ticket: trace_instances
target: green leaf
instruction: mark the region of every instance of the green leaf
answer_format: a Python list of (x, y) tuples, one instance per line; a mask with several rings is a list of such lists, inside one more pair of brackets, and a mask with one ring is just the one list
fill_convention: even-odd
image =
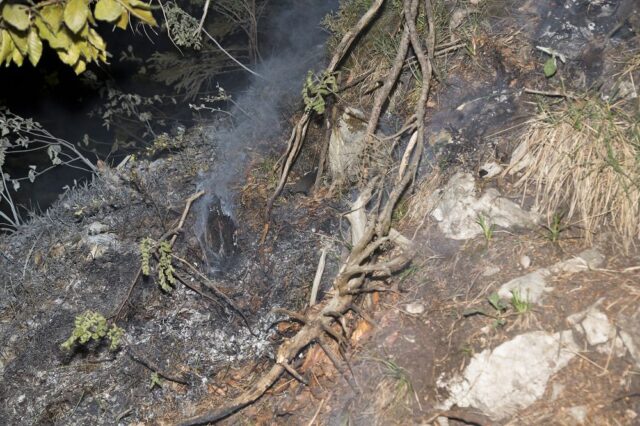
[(35, 67), (38, 63), (42, 55), (43, 47), (42, 41), (35, 28), (36, 27), (32, 27), (29, 33), (28, 38), (28, 58), (32, 65)]
[(9, 33), (5, 30), (1, 30), (0, 35), (0, 66), (6, 59), (7, 66), (10, 61), (12, 56), (12, 52), (14, 48), (14, 44)]
[(89, 14), (90, 14), (90, 10), (86, 1), (84, 0), (69, 0), (64, 9), (64, 21), (66, 25), (72, 32), (76, 33), (80, 32), (85, 25)]
[(80, 47), (78, 43), (72, 42), (66, 51), (58, 51), (58, 55), (62, 62), (66, 64), (71, 66), (75, 66), (78, 61), (80, 54)]
[(135, 8), (145, 10), (151, 10), (151, 8), (150, 4), (139, 0), (128, 0), (128, 4), (133, 8)]
[(22, 56), (26, 56), (28, 50), (27, 33), (21, 32), (10, 31), (9, 33), (15, 45), (18, 49)]
[(116, 24), (117, 27), (123, 30), (126, 30), (128, 26), (129, 22), (129, 13), (128, 11), (124, 11), (120, 17)]
[(60, 49), (67, 50), (72, 42), (70, 35), (70, 31), (65, 28), (61, 28), (58, 32), (53, 32), (49, 29), (52, 27), (48, 25), (48, 22), (44, 22), (40, 17), (37, 17), (34, 22), (42, 39), (47, 41), (52, 48), (57, 50)]
[(99, 0), (95, 7), (94, 13), (96, 19), (111, 22), (118, 20), (124, 11), (123, 7), (120, 3), (115, 0)]
[[(64, 9), (61, 4), (52, 4), (54, 5), (44, 6), (40, 12), (40, 17), (44, 24), (48, 27), (47, 29), (54, 34), (59, 32), (62, 25)], [(41, 33), (43, 32), (39, 27)], [(38, 20), (36, 20), (37, 25)]]
[(81, 59), (77, 61), (77, 62), (74, 66), (74, 71), (76, 75), (80, 75), (82, 73), (86, 70), (86, 62)]
[(3, 8), (2, 12), (2, 16), (5, 21), (10, 25), (20, 31), (25, 31), (29, 26), (29, 13), (27, 7), (23, 5), (15, 4), (6, 4)]
[(141, 9), (135, 8), (131, 8), (130, 10), (131, 14), (132, 14), (141, 20), (148, 24), (153, 26), (157, 26), (157, 23), (151, 12), (152, 11)]
[(544, 65), (544, 74), (546, 78), (549, 78), (556, 74), (557, 70), (557, 64), (555, 56), (553, 56), (546, 61)]

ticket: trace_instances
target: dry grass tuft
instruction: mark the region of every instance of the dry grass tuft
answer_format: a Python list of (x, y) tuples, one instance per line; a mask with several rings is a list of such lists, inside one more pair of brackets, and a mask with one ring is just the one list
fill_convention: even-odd
[(440, 169), (437, 168), (432, 171), (430, 175), (420, 183), (416, 191), (410, 198), (406, 215), (410, 223), (424, 225), (427, 216), (433, 209), (437, 201), (434, 195), (438, 189), (443, 184), (444, 180)]
[(584, 238), (590, 243), (595, 233), (603, 226), (613, 226), (626, 250), (640, 234), (640, 128), (637, 115), (628, 114), (622, 104), (609, 104), (598, 99), (574, 101), (562, 109), (542, 112), (529, 126), (518, 149), (514, 153), (508, 172), (524, 170), (524, 174), (517, 184), (521, 186), (534, 185), (537, 204), (550, 222), (558, 215), (582, 228)]

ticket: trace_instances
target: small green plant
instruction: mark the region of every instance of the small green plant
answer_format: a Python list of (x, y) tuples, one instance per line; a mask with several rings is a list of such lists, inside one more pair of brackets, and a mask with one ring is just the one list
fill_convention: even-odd
[(154, 387), (162, 388), (163, 386), (163, 381), (162, 379), (157, 372), (153, 372), (150, 379), (149, 390), (153, 390)]
[(150, 262), (151, 254), (153, 247), (153, 240), (150, 238), (145, 238), (140, 242), (141, 262), (141, 269), (144, 276), (149, 276), (151, 271)]
[(302, 95), (305, 105), (305, 111), (308, 112), (313, 111), (319, 115), (323, 114), (326, 108), (326, 101), (325, 97), (330, 94), (335, 94), (338, 89), (336, 75), (335, 73), (324, 73), (319, 76), (314, 75), (312, 71), (309, 71), (304, 87), (302, 91)]
[(519, 314), (523, 314), (529, 312), (531, 309), (531, 304), (526, 297), (522, 296), (518, 290), (514, 290), (512, 293), (511, 304), (515, 311)]
[(140, 242), (141, 262), (141, 268), (143, 275), (148, 276), (151, 274), (151, 256), (157, 249), (159, 260), (157, 266), (158, 283), (162, 289), (167, 292), (171, 292), (176, 282), (175, 271), (172, 262), (172, 249), (171, 244), (167, 241), (163, 241), (158, 244), (150, 238), (145, 238)]
[(488, 297), (488, 301), (493, 308), (499, 313), (503, 312), (507, 309), (507, 305), (503, 302), (498, 294), (499, 293), (494, 292)]
[(472, 357), (474, 354), (474, 350), (472, 346), (468, 344), (465, 344), (464, 346), (460, 348), (460, 352), (465, 356), (468, 357)]
[(478, 214), (476, 219), (476, 223), (481, 227), (484, 237), (488, 244), (492, 240), (495, 228), (495, 225), (491, 223), (489, 219), (482, 214)]
[(386, 369), (385, 374), (395, 381), (395, 394), (394, 401), (400, 401), (406, 397), (409, 392), (414, 393), (413, 387), (407, 370), (398, 365), (394, 360), (388, 359), (378, 359), (376, 360), (383, 364)]
[(109, 326), (106, 319), (102, 314), (90, 310), (76, 316), (74, 323), (75, 327), (71, 335), (61, 346), (64, 350), (71, 350), (73, 346), (77, 343), (84, 345), (93, 340), (98, 341), (106, 337), (110, 342), (109, 349), (113, 351), (119, 347), (125, 330), (113, 324)]
[(496, 328), (506, 325), (505, 312), (508, 308), (508, 307), (500, 298), (498, 294), (494, 292), (489, 296), (487, 300), (488, 302), (494, 310), (494, 312), (488, 312), (482, 308), (477, 308), (466, 311), (463, 315), (466, 317), (477, 315), (481, 315), (493, 319), (493, 327)]
[(174, 275), (175, 270), (172, 264), (171, 256), (172, 250), (170, 243), (167, 241), (161, 241), (159, 248), (160, 257), (158, 265), (158, 273), (159, 283), (162, 289), (167, 292), (171, 291), (176, 282)]
[(405, 198), (400, 201), (395, 208), (392, 214), (392, 223), (397, 223), (403, 219), (407, 214), (409, 210), (409, 203), (408, 199)]
[(558, 67), (557, 62), (557, 58), (564, 64), (567, 58), (562, 54), (550, 48), (539, 46), (536, 48), (550, 56), (543, 66), (543, 71), (546, 78), (550, 78), (554, 76), (557, 72)]
[(545, 226), (548, 232), (547, 238), (552, 242), (556, 242), (560, 240), (560, 235), (567, 227), (562, 224), (564, 215), (557, 213), (553, 215), (552, 220), (549, 226)]

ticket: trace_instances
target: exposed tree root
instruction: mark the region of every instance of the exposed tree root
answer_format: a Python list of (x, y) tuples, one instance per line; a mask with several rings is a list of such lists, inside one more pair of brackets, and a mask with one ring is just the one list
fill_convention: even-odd
[[(430, 58), (434, 53), (435, 33), (431, 0), (425, 0), (425, 7), (429, 30), (426, 55), (414, 25), (418, 14), (419, 0), (404, 0), (405, 26), (395, 62), (385, 84), (384, 96), (388, 97), (397, 81), (401, 69), (411, 44), (422, 72), (421, 92), (415, 115), (415, 133), (412, 137), (414, 142), (407, 145), (396, 177), (389, 176), (391, 191), (383, 198), (384, 180), (379, 177), (372, 179), (353, 204), (350, 212), (345, 216), (351, 225), (352, 250), (340, 269), (333, 283), (334, 291), (320, 304), (309, 308), (305, 314), (286, 312), (290, 319), (303, 324), (301, 329), (279, 347), (273, 367), (248, 391), (240, 395), (225, 408), (211, 410), (178, 423), (183, 426), (211, 423), (225, 418), (251, 404), (263, 395), (286, 370), (299, 381), (304, 381), (292, 365), (297, 356), (311, 344), (318, 343), (338, 370), (352, 386), (357, 387), (356, 383), (347, 378), (345, 367), (329, 346), (329, 338), (337, 341), (339, 350), (346, 345), (346, 338), (331, 327), (351, 309), (364, 317), (354, 303), (358, 295), (369, 290), (365, 285), (367, 277), (373, 274), (389, 275), (402, 269), (411, 261), (414, 252), (412, 242), (390, 227), (393, 210), (402, 195), (414, 179), (422, 156), (424, 137), (425, 106), (429, 93), (433, 70)], [(353, 37), (346, 47), (338, 48), (337, 55), (344, 55), (357, 35), (374, 17), (384, 0), (378, 0), (361, 20), (366, 23), (353, 30)], [(293, 131), (288, 159), (285, 164), (278, 189), (282, 189), (291, 164), (303, 141), (295, 139), (295, 135), (303, 132)], [(375, 103), (369, 122), (369, 137), (374, 133), (386, 98)], [(387, 260), (377, 264), (372, 261), (373, 256), (390, 243), (399, 251)], [(306, 113), (296, 128), (305, 130), (309, 119)], [(334, 56), (329, 70), (341, 61)], [(277, 190), (269, 204), (269, 210), (279, 192)]]

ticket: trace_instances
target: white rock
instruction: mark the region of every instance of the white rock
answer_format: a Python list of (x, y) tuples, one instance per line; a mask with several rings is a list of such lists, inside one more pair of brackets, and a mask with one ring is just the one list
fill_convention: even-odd
[(524, 299), (531, 303), (540, 303), (545, 293), (553, 290), (553, 288), (547, 286), (546, 280), (551, 276), (551, 272), (545, 268), (541, 268), (525, 275), (516, 278), (502, 285), (498, 291), (498, 295), (503, 299), (511, 299), (516, 292), (521, 299)]
[(406, 312), (413, 315), (419, 315), (425, 312), (425, 306), (421, 303), (417, 302), (413, 302), (406, 305), (405, 308)]
[(568, 260), (557, 263), (549, 268), (554, 274), (562, 272), (569, 273), (575, 273), (597, 268), (603, 264), (605, 256), (596, 249), (590, 249), (582, 252), (573, 258)]
[(91, 235), (83, 237), (79, 242), (79, 246), (83, 247), (88, 252), (87, 256), (87, 260), (97, 259), (103, 256), (110, 251), (117, 252), (121, 251), (121, 244), (116, 235), (111, 233), (107, 233), (105, 234)]
[(486, 415), (497, 421), (510, 417), (518, 411), (531, 405), (544, 394), (548, 381), (553, 375), (566, 366), (579, 349), (569, 329), (558, 333), (552, 334), (542, 331), (529, 332), (515, 337), (492, 350), (486, 350), (474, 356), (462, 375), (451, 380), (447, 386), (450, 396), (444, 404), (446, 410), (455, 404), (461, 407), (473, 407), (480, 410)]
[(567, 319), (568, 323), (572, 325), (576, 331), (584, 336), (590, 346), (596, 346), (608, 342), (616, 336), (616, 329), (610, 322), (606, 314), (600, 308), (600, 307), (605, 298), (601, 298), (584, 311), (571, 315)]
[(333, 180), (339, 180), (354, 176), (356, 171), (355, 166), (364, 148), (364, 142), (366, 131), (366, 118), (362, 112), (353, 108), (348, 108), (340, 118), (337, 125), (332, 130), (329, 143), (329, 166)]
[(547, 280), (552, 276), (560, 273), (571, 274), (588, 270), (599, 267), (604, 261), (605, 256), (595, 249), (589, 249), (568, 260), (559, 262), (547, 268), (541, 268), (503, 284), (498, 291), (498, 295), (504, 299), (510, 299), (517, 290), (520, 297), (524, 298), (531, 303), (540, 303), (545, 293), (550, 292), (553, 288), (547, 286)]
[(530, 257), (526, 255), (522, 255), (520, 258), (520, 264), (523, 268), (524, 269), (528, 269), (531, 265), (531, 261)]
[(585, 406), (573, 406), (568, 409), (568, 413), (577, 423), (579, 425), (585, 424), (587, 419), (588, 412), (588, 408)]
[(496, 162), (489, 162), (480, 167), (480, 172), (482, 179), (489, 179), (494, 177), (498, 175), (503, 171), (503, 167)]
[(507, 199), (502, 197), (496, 189), (490, 188), (478, 198), (476, 192), (475, 180), (471, 174), (461, 172), (453, 176), (445, 186), (433, 195), (438, 198), (432, 211), (431, 215), (438, 223), (439, 229), (449, 238), (460, 240), (474, 238), (483, 232), (477, 221), (479, 216), (485, 217), (490, 224), (506, 228), (510, 228), (515, 226), (530, 227), (534, 225), (537, 220), (537, 215), (522, 210), (518, 205)]

